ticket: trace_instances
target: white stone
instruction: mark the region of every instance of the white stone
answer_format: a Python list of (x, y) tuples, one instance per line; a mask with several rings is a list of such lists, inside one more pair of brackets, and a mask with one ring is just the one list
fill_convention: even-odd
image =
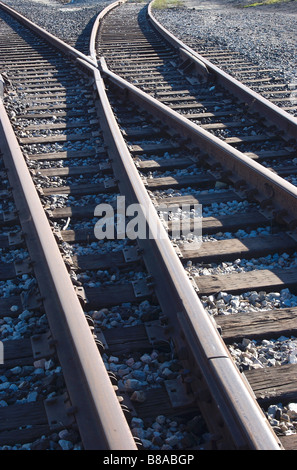
[(288, 411), (288, 413), (291, 418), (296, 418), (297, 416), (297, 403), (290, 403), (287, 405)]
[(178, 444), (179, 440), (177, 436), (174, 435), (170, 437), (165, 439), (166, 444), (172, 447)]
[(152, 442), (147, 439), (142, 439), (142, 442), (144, 449), (150, 449), (152, 446), (153, 445)]
[(0, 385), (0, 391), (2, 391), (8, 389), (10, 386), (10, 382), (5, 382), (1, 384)]
[(143, 383), (135, 379), (127, 379), (125, 382), (125, 389), (128, 391), (133, 391), (141, 389), (143, 387)]
[(249, 347), (251, 344), (252, 343), (250, 339), (246, 338), (243, 338), (242, 343), (243, 346), (245, 347)]
[(145, 402), (147, 397), (144, 391), (134, 391), (130, 398), (131, 400), (136, 402), (141, 403)]
[(144, 427), (144, 423), (142, 419), (141, 418), (133, 417), (131, 421), (131, 426), (134, 427)]

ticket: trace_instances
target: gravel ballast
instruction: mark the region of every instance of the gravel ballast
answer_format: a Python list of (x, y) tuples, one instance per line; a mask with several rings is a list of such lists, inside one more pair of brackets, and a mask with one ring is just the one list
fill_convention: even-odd
[[(175, 9), (157, 12), (156, 16), (166, 27), (184, 40), (189, 36), (205, 37), (221, 46), (239, 51), (257, 62), (266, 66), (278, 67), (279, 73), (286, 75), (289, 84), (297, 77), (294, 45), (296, 41), (294, 35), (296, 28), (296, 1), (269, 11), (267, 6), (260, 9), (245, 9), (235, 8), (237, 2), (222, 1), (215, 3), (196, 0), (197, 7), (193, 11), (193, 2), (188, 9)], [(91, 26), (95, 17), (109, 2), (78, 0), (65, 5), (63, 1), (53, 1), (37, 0), (31, 1), (7, 0), (6, 3), (19, 11), (24, 15), (70, 44), (87, 53), (86, 43), (79, 39)], [(285, 363), (294, 363), (296, 342), (290, 338), (284, 338), (274, 341), (258, 343), (246, 340), (242, 345), (235, 345), (230, 351), (237, 365), (248, 369), (274, 366), (276, 362)], [(296, 405), (292, 403), (285, 409), (280, 403), (277, 408), (269, 409), (268, 414), (280, 433), (287, 434), (295, 432), (296, 420)], [(219, 293), (217, 299), (203, 299), (206, 308), (213, 305), (217, 312), (209, 311), (210, 314), (222, 314), (237, 313), (246, 301), (246, 297), (230, 298), (228, 302), (224, 293)], [(126, 370), (129, 366), (126, 379), (132, 381), (146, 371), (144, 358), (138, 361), (143, 367), (136, 368), (130, 363), (117, 361), (118, 358), (106, 358), (106, 363), (111, 370)], [(149, 431), (142, 432), (143, 422), (134, 420), (134, 435), (142, 438), (145, 442), (161, 436), (152, 434), (159, 431), (155, 426), (162, 424), (164, 420), (162, 415)], [(173, 435), (169, 435), (159, 444), (169, 446), (173, 443), (166, 440), (172, 437), (176, 438), (175, 432), (181, 432), (176, 424), (168, 421), (169, 430)], [(106, 324), (117, 320), (121, 325), (121, 317), (114, 317), (114, 312), (100, 312), (100, 318), (102, 322), (106, 319)], [(274, 300), (263, 294), (261, 301), (267, 309), (275, 307)], [(291, 306), (296, 306), (294, 297), (288, 292), (283, 294), (281, 301), (286, 301)], [(60, 435), (58, 443), (61, 448), (69, 448), (64, 435)], [(8, 377), (2, 376), (2, 391), (7, 387)], [(67, 199), (59, 201), (52, 201), (52, 204), (67, 204)], [(3, 324), (7, 334), (14, 334)], [(31, 394), (26, 398), (31, 401), (35, 396)], [(281, 8), (288, 8), (287, 13), (282, 12)], [(5, 406), (4, 393), (1, 406)], [(131, 318), (132, 325), (135, 320), (136, 315)], [(93, 315), (98, 320), (99, 312)], [(280, 358), (279, 351), (280, 347), (283, 353)], [(286, 426), (282, 421), (290, 422)], [(148, 449), (152, 444), (146, 443)], [(79, 206), (84, 203), (80, 199)], [(149, 360), (157, 360), (154, 356)], [(228, 307), (234, 310), (228, 312)], [(57, 437), (51, 441), (57, 442)], [(288, 10), (292, 6), (292, 13)], [(286, 418), (281, 420), (280, 415)], [(262, 358), (266, 353), (266, 359)]]
[[(204, 39), (208, 42), (242, 53), (250, 60), (264, 66), (278, 69), (280, 74), (288, 84), (294, 84), (297, 80), (296, 41), (297, 19), (297, 0), (279, 4), (242, 8), (251, 2), (244, 0), (184, 0), (182, 8), (173, 8), (161, 10), (154, 10), (154, 15), (162, 24), (185, 42), (193, 38)], [(6, 0), (5, 3), (68, 43), (80, 49), (84, 47), (80, 41), (80, 36), (90, 30), (95, 18), (112, 1), (90, 0), (75, 0), (66, 4), (64, 0)]]
[(8, 0), (4, 2), (29, 19), (56, 36), (85, 54), (89, 54), (89, 38), (91, 33), (91, 29), (97, 16), (112, 1), (92, 0), (75, 0), (71, 2), (67, 2), (63, 0)]
[(278, 4), (264, 5), (249, 8), (243, 7), (253, 2), (242, 0), (217, 0), (213, 1), (205, 0), (185, 0), (183, 8), (174, 8), (163, 10), (153, 10), (155, 18), (166, 28), (186, 43), (196, 39), (204, 39), (207, 45), (214, 45), (241, 53), (249, 60), (266, 68), (271, 68), (279, 70), (274, 74), (284, 78), (287, 84), (296, 87), (297, 77), (296, 44), (297, 16), (297, 1), (291, 1)]

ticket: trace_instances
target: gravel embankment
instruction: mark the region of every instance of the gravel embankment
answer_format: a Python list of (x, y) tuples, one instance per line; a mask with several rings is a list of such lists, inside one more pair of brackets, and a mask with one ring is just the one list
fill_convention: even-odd
[(296, 39), (297, 23), (297, 1), (286, 2), (281, 4), (244, 8), (242, 6), (253, 2), (244, 0), (217, 0), (213, 1), (207, 0), (184, 0), (185, 7), (176, 9), (154, 10), (155, 17), (168, 29), (185, 42), (194, 39), (204, 39), (208, 43), (239, 52), (249, 59), (267, 68), (275, 68), (279, 70), (279, 74), (284, 77), (287, 83), (291, 84), (297, 81)]

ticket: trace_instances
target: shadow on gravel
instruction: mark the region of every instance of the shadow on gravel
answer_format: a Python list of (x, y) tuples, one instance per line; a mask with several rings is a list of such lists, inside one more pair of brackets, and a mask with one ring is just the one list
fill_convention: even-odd
[(74, 47), (84, 54), (89, 55), (89, 42), (92, 29), (94, 23), (98, 15), (99, 14), (95, 14), (88, 23), (82, 32), (78, 37)]

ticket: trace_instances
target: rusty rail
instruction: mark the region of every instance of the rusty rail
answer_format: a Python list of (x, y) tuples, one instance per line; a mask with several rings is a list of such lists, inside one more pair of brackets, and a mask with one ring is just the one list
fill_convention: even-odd
[[(235, 366), (224, 343), (208, 314), (204, 309), (167, 235), (162, 236), (164, 229), (135, 166), (117, 124), (106, 95), (103, 80), (96, 70), (96, 82), (99, 95), (102, 119), (109, 134), (109, 144), (113, 158), (113, 167), (115, 174), (119, 176), (120, 186), (129, 201), (140, 204), (145, 208), (144, 213), (148, 214), (147, 225), (151, 233), (158, 233), (159, 237), (152, 240), (139, 240), (145, 262), (154, 279), (154, 284), (162, 309), (169, 317), (174, 338), (182, 344), (180, 329), (183, 333), (188, 347), (202, 373), (205, 382), (216, 405), (217, 416), (213, 415), (216, 422), (221, 418), (229, 435), (226, 445), (238, 449), (280, 449), (282, 446), (268, 424), (250, 389)], [(217, 155), (221, 150), (222, 142), (218, 139), (208, 139), (209, 134), (193, 124), (132, 85), (108, 70), (104, 58), (99, 60), (99, 68), (106, 79), (130, 96), (134, 102), (138, 102), (162, 119), (178, 128), (179, 132), (191, 135), (206, 151)], [(224, 159), (232, 158), (232, 167), (237, 161), (239, 166), (245, 166), (249, 164), (240, 152), (233, 154), (228, 146), (223, 147)], [(254, 169), (263, 175), (263, 169), (259, 164)], [(297, 192), (294, 188), (294, 196), (297, 203)], [(265, 177), (273, 176), (270, 171)], [(93, 31), (92, 38), (97, 36)], [(102, 19), (105, 11), (100, 14)], [(94, 27), (98, 27), (98, 21)], [(90, 50), (94, 50), (93, 44)]]
[(15, 10), (4, 3), (0, 1), (0, 8), (8, 13), (26, 27), (30, 29), (49, 43), (61, 51), (66, 55), (70, 57), (74, 60), (79, 58), (87, 62), (92, 65), (96, 65), (92, 59), (88, 56), (77, 50), (60, 39), (50, 33), (43, 28), (34, 23), (27, 18), (22, 15)]
[[(150, 271), (154, 273), (158, 297), (162, 306), (174, 322), (178, 318), (179, 324), (174, 326), (181, 343), (180, 332), (181, 328), (216, 404), (218, 414), (231, 434), (229, 444), (238, 449), (280, 449), (281, 445), (270, 427), (264, 415), (234, 364), (221, 338), (193, 288), (167, 236), (149, 240), (143, 240), (144, 259)], [(91, 421), (86, 420), (87, 434), (93, 422), (96, 432), (89, 446), (98, 445), (98, 441), (104, 439), (104, 445), (111, 449), (136, 449), (135, 444), (126, 423), (117, 421), (123, 415), (109, 380), (94, 342), (90, 341), (93, 355), (96, 349), (95, 361), (91, 360), (91, 355), (85, 356), (80, 344), (76, 344), (73, 353), (79, 357), (82, 379), (82, 387), (85, 392), (85, 373), (91, 381), (87, 384), (86, 396), (91, 388), (94, 393), (93, 401), (89, 404)], [(100, 102), (99, 109), (108, 138), (110, 149), (115, 161), (114, 169), (117, 176), (121, 176), (120, 186), (129, 201), (138, 202), (146, 208), (145, 212), (151, 216), (146, 222), (153, 234), (157, 226), (159, 235), (164, 230), (135, 167), (116, 122), (105, 93), (104, 83), (99, 72), (94, 66), (94, 61), (78, 53), (78, 61), (93, 73)], [(61, 324), (74, 333), (74, 339), (81, 341), (83, 331), (87, 342), (90, 338), (90, 333), (77, 300), (72, 291), (71, 298), (58, 303), (62, 314)], [(60, 292), (59, 281), (66, 273), (60, 257), (56, 258), (47, 253), (47, 239), (42, 242), (36, 241), (48, 261), (48, 275), (51, 279), (50, 285), (47, 278), (46, 293), (42, 287), (44, 297), (48, 296), (48, 286)], [(104, 76), (126, 90), (151, 109), (152, 100), (108, 70), (101, 60), (100, 67)], [(166, 107), (158, 107), (158, 113), (173, 122), (187, 134), (190, 130), (201, 139), (200, 143), (206, 144), (206, 137), (197, 126), (185, 122), (175, 113), (167, 115)], [(17, 143), (11, 135), (5, 149), (9, 155), (8, 160), (16, 161), (13, 150), (17, 148)], [(44, 232), (50, 230), (45, 216), (40, 213), (40, 220), (36, 220), (36, 228)], [(23, 174), (18, 175), (20, 185), (25, 175), (28, 180), (25, 186), (33, 183), (24, 162), (21, 162)], [(82, 418), (81, 403), (84, 402), (81, 395), (77, 398), (74, 392), (72, 400), (78, 408), (77, 417)], [(209, 141), (207, 147), (207, 151), (218, 151), (220, 141)], [(3, 138), (8, 135), (6, 129), (9, 124), (7, 117), (3, 116), (1, 120), (3, 128)], [(41, 268), (37, 247), (34, 240), (32, 251), (38, 262), (37, 270)], [(63, 347), (60, 336), (57, 345), (62, 354)], [(229, 145), (225, 150), (225, 158), (230, 155)], [(21, 152), (17, 149), (18, 158), (22, 160)], [(84, 372), (85, 365), (91, 368), (88, 372)], [(79, 336), (75, 328), (78, 324), (80, 328)], [(71, 306), (71, 317), (75, 316), (75, 321), (70, 317), (69, 306)], [(153, 102), (156, 110), (159, 103)], [(74, 384), (71, 376), (68, 382)], [(101, 424), (98, 430), (98, 416)], [(102, 387), (108, 388), (104, 394)], [(238, 162), (243, 163), (241, 158), (237, 158)], [(123, 174), (130, 176), (123, 179)], [(234, 156), (234, 160), (242, 154)], [(72, 340), (69, 347), (73, 347)], [(158, 282), (162, 278), (162, 284)]]
[[(74, 415), (79, 428), (83, 444), (85, 449), (138, 450), (123, 412), (88, 324), (51, 229), (20, 148), (1, 99), (0, 100), (0, 146), (5, 163), (20, 221), (50, 327), (51, 333), (62, 368), (70, 399), (71, 407), (67, 410)], [(69, 47), (71, 55), (76, 51)], [(44, 30), (41, 37), (47, 38)], [(17, 18), (22, 15), (14, 14)], [(82, 55), (77, 53), (80, 60)], [(67, 45), (62, 46), (67, 49)]]
[(199, 54), (168, 31), (164, 26), (159, 23), (153, 15), (152, 10), (154, 0), (152, 0), (148, 6), (147, 15), (153, 27), (175, 48), (179, 50), (181, 57), (184, 55), (191, 60), (195, 67), (198, 74), (205, 76), (208, 74), (213, 74), (220, 84), (241, 100), (244, 101), (253, 112), (258, 112), (268, 120), (281, 129), (288, 135), (297, 140), (297, 118), (291, 115), (246, 86)]
[[(202, 148), (204, 153), (221, 163), (222, 167), (234, 173), (248, 184), (250, 188), (257, 191), (262, 201), (273, 202), (275, 212), (279, 212), (284, 217), (290, 218), (292, 228), (297, 222), (297, 188), (273, 172), (269, 169), (264, 167), (244, 154), (181, 115), (109, 70), (106, 65), (104, 58), (100, 58), (99, 67), (105, 77), (123, 90), (132, 97), (133, 95), (133, 101), (138, 103), (149, 111), (153, 111), (162, 121), (178, 131), (179, 133), (187, 138), (191, 138), (198, 147)], [(290, 214), (285, 214), (289, 206)]]

